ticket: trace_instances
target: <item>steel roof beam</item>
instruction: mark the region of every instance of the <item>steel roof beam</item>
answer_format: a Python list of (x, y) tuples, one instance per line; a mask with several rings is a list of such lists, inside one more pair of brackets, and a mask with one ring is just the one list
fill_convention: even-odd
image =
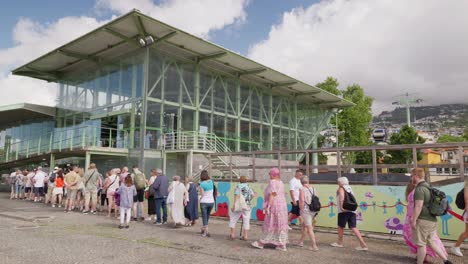
[(271, 85), (271, 88), (281, 87), (293, 85), (299, 83), (296, 81), (290, 81), (292, 82), (287, 82), (275, 83)]
[(176, 35), (177, 33), (177, 31), (172, 31), (166, 34), (161, 37), (157, 38), (154, 42), (154, 44), (164, 41)]
[(128, 37), (117, 31), (108, 27), (104, 28), (105, 31), (115, 36), (132, 44), (141, 47), (141, 46), (135, 38), (136, 37)]
[(238, 72), (235, 74), (239, 77), (245, 75), (249, 75), (258, 74), (263, 72), (267, 70), (266, 68), (260, 68), (256, 69), (247, 70), (239, 72)]
[(148, 35), (143, 24), (140, 16), (136, 14), (133, 17), (134, 21), (139, 33), (139, 35), (141, 38), (145, 38)]
[(58, 53), (60, 53), (66, 56), (75, 58), (83, 60), (89, 60), (98, 63), (102, 61), (102, 59), (96, 56), (83, 54), (77, 52), (69, 51), (61, 49), (62, 50), (58, 50)]
[(342, 100), (336, 100), (338, 101), (333, 101), (320, 103), (317, 105), (322, 106), (331, 106), (338, 103), (342, 102)]
[(299, 95), (307, 95), (305, 96), (309, 95), (313, 95), (321, 93), (321, 91), (310, 91), (312, 92), (299, 93)]
[(201, 56), (197, 56), (195, 59), (196, 62), (202, 62), (202, 61), (214, 59), (222, 57), (227, 55), (227, 52), (217, 52), (219, 53), (215, 53), (207, 55)]

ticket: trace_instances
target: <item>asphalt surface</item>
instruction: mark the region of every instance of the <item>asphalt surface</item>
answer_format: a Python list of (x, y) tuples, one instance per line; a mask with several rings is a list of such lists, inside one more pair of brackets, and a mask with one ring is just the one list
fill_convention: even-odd
[[(99, 215), (84, 215), (80, 213), (64, 213), (61, 209), (25, 201), (8, 200), (7, 194), (0, 194), (0, 263), (10, 264), (23, 263), (113, 263), (235, 263), (415, 263), (415, 259), (402, 242), (365, 238), (370, 251), (360, 252), (353, 249), (359, 245), (353, 236), (345, 236), (345, 248), (337, 249), (328, 245), (336, 241), (336, 234), (317, 232), (316, 236), (320, 250), (316, 252), (290, 245), (287, 252), (266, 248), (262, 250), (252, 248), (249, 242), (238, 240), (228, 241), (228, 222), (221, 219), (210, 219), (210, 228), (211, 238), (200, 237), (200, 226), (175, 228), (167, 226), (154, 226), (150, 221), (132, 222), (129, 229), (117, 229), (118, 220)], [(260, 237), (261, 227), (253, 223), (250, 238), (255, 239)], [(468, 257), (461, 258), (449, 256), (454, 263), (468, 263)], [(290, 231), (290, 241), (296, 241), (300, 236), (299, 230)], [(432, 263), (443, 263), (439, 259)]]

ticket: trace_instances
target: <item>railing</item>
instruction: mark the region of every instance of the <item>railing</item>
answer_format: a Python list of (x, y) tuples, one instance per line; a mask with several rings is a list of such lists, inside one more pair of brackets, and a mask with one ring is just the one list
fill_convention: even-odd
[(127, 131), (119, 130), (111, 128), (88, 126), (77, 126), (79, 127), (56, 128), (54, 130), (32, 138), (14, 142), (5, 145), (4, 151), (0, 157), (0, 162), (8, 162), (53, 152), (70, 151), (92, 147), (125, 148), (127, 148), (129, 139)]
[(213, 152), (229, 152), (231, 151), (227, 145), (218, 137), (214, 134), (210, 133), (199, 133), (192, 131), (187, 131), (185, 132), (179, 132), (167, 133), (163, 136), (165, 137), (164, 143), (165, 141), (164, 148), (167, 150), (197, 150)]

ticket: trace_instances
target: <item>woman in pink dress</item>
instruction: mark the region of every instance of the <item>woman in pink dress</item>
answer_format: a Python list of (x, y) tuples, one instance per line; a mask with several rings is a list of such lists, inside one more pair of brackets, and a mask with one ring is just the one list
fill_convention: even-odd
[(264, 192), (264, 199), (263, 208), (265, 212), (265, 217), (262, 228), (263, 238), (252, 243), (252, 246), (258, 248), (262, 249), (265, 244), (270, 244), (276, 246), (276, 249), (286, 251), (286, 247), (288, 240), (288, 213), (285, 193), (284, 190), (284, 185), (280, 178), (279, 168), (272, 168), (269, 173), (270, 177), (270, 182)]
[[(408, 203), (407, 208), (407, 212), (405, 222), (403, 229), (403, 234), (405, 242), (409, 248), (412, 254), (417, 254), (417, 246), (413, 243), (412, 238), (411, 218), (413, 210), (414, 204), (414, 199), (415, 185), (411, 182), (407, 185), (406, 192), (407, 201)], [(437, 234), (437, 231), (433, 236), (433, 241), (436, 246), (442, 249), (443, 254), (448, 257), (448, 255), (444, 246)], [(426, 258), (428, 256), (433, 257), (437, 257), (437, 254), (433, 251), (431, 247), (427, 247), (427, 253)]]

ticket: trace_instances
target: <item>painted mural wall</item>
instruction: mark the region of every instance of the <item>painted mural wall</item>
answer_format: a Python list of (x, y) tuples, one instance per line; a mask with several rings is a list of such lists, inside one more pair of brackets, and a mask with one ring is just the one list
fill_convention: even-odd
[[(354, 185), (352, 188), (359, 205), (357, 212), (358, 228), (365, 231), (396, 234), (402, 234), (403, 225), (405, 220), (407, 204), (405, 196), (405, 186), (374, 186)], [(457, 208), (454, 201), (456, 195), (463, 187), (463, 183), (456, 183), (439, 188), (445, 192), (448, 197), (451, 209), (447, 214), (438, 218), (438, 233), (441, 239), (456, 240), (461, 232), (464, 230), (464, 224), (461, 218), (462, 211)], [(317, 218), (317, 226), (324, 227), (336, 227), (337, 219), (336, 196), (337, 185), (327, 185), (314, 185), (318, 193), (322, 206), (322, 208)], [(222, 182), (218, 182), (217, 185), (219, 194), (216, 204), (217, 211), (212, 215), (223, 217), (229, 217), (229, 209), (234, 197), (234, 190), (238, 183)], [(257, 195), (252, 202), (252, 220), (262, 221), (264, 217), (262, 208), (263, 204), (263, 192), (267, 184), (265, 183), (254, 183), (249, 185)], [(289, 199), (289, 187), (285, 183), (287, 190)], [(291, 203), (287, 207), (291, 209)]]

